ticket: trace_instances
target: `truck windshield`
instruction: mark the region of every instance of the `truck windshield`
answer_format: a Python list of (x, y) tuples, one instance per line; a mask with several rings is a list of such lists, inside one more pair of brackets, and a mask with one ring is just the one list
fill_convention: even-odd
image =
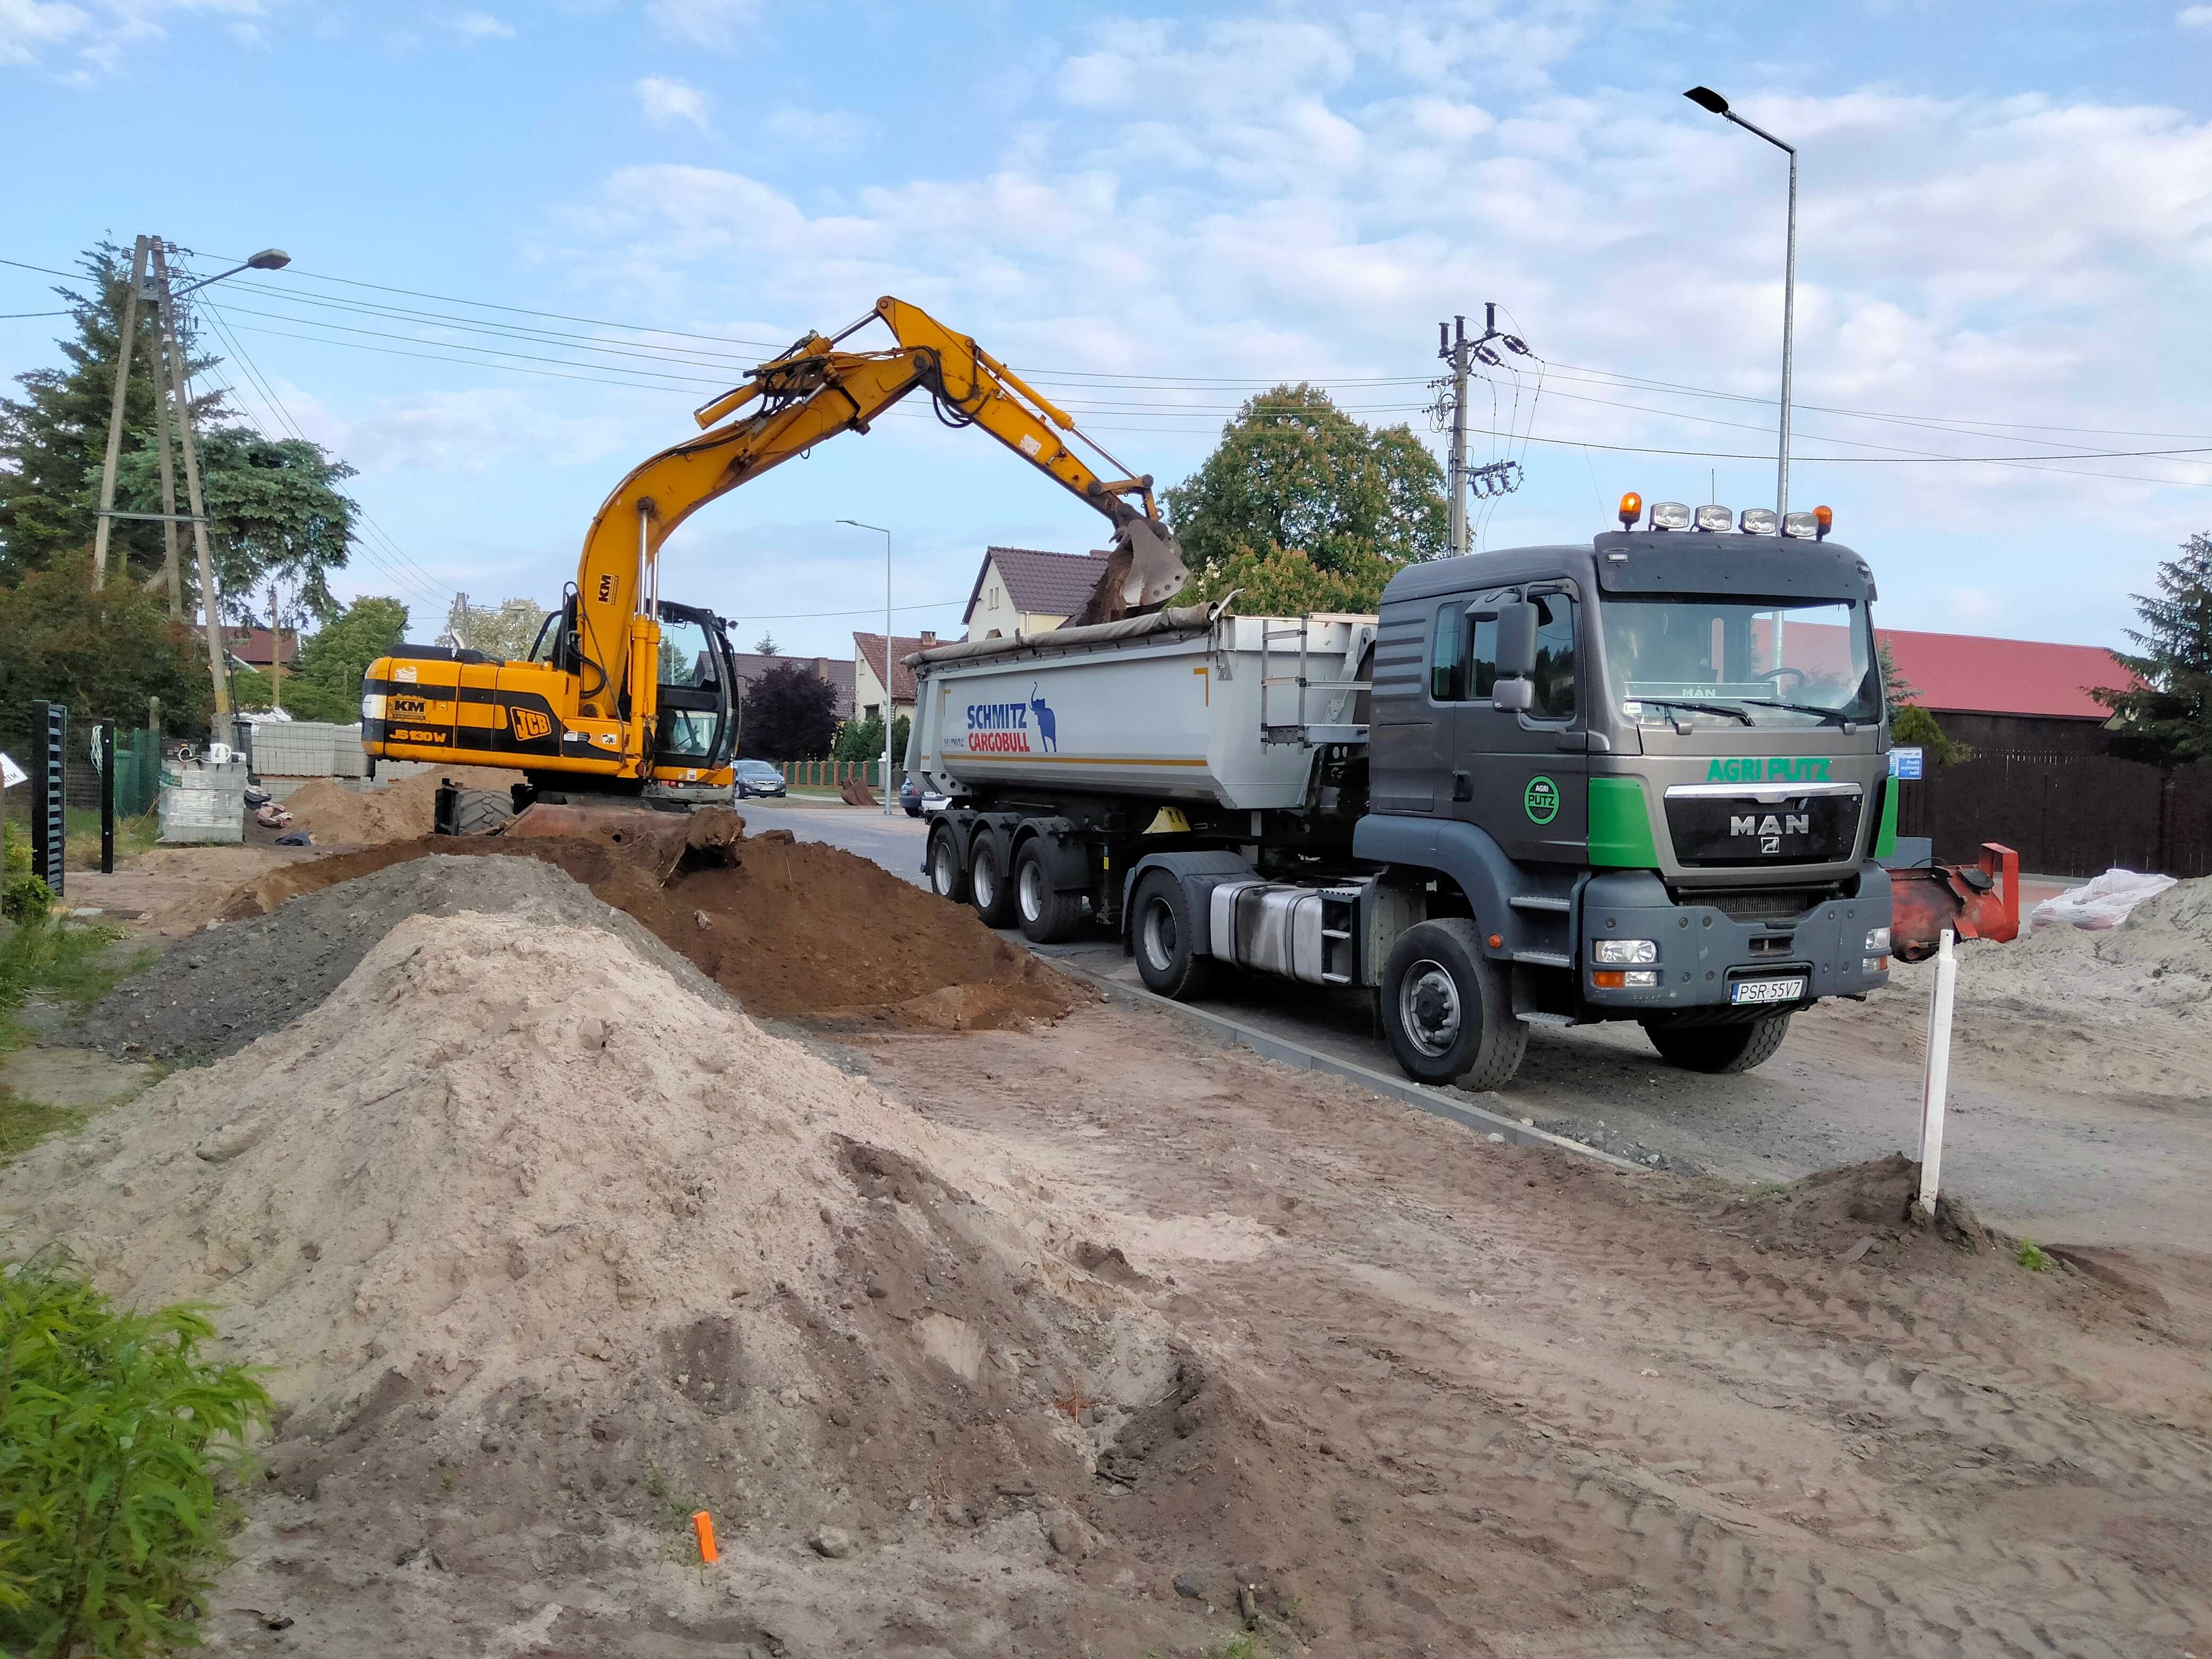
[(1798, 729), (1848, 720), (1872, 724), (1881, 714), (1881, 685), (1863, 606), (1846, 601), (1779, 602), (1706, 597), (1608, 596), (1603, 605), (1602, 632), (1613, 694), (1625, 717), (1646, 725), (1746, 726)]

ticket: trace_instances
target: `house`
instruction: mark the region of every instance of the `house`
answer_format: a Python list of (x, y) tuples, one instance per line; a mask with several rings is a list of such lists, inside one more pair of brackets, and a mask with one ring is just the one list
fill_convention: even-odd
[(2091, 695), (2094, 690), (2124, 688), (2131, 678), (2106, 650), (2097, 647), (1893, 629), (1876, 629), (1900, 677), (1916, 693), (1909, 701), (1930, 711), (1948, 737), (1981, 754), (2102, 755), (2111, 750), (2107, 726), (2113, 714)]
[(1045, 631), (1059, 627), (1084, 609), (1097, 583), (1107, 556), (1102, 553), (1064, 554), (1036, 550), (994, 546), (988, 547), (963, 618), (968, 641)]
[(733, 653), (734, 676), (743, 695), (759, 678), (775, 667), (795, 664), (830, 684), (836, 694), (834, 711), (840, 722), (852, 719), (854, 703), (854, 665), (853, 661), (820, 657), (801, 657)]
[(273, 630), (265, 628), (224, 625), (221, 630), (224, 651), (234, 666), (268, 673), (281, 647), (283, 665), (289, 670), (293, 666), (301, 647), (298, 629)]
[[(854, 712), (860, 720), (881, 718), (885, 706), (884, 635), (854, 632)], [(926, 631), (915, 637), (896, 636), (890, 640), (890, 698), (894, 717), (912, 715), (915, 701), (915, 682), (913, 672), (902, 659), (913, 653), (939, 644), (936, 633)]]

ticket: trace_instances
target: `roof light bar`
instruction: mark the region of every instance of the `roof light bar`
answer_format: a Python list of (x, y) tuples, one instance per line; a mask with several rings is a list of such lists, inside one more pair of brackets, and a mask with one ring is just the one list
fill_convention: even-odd
[(1702, 532), (1725, 532), (1732, 527), (1735, 515), (1730, 508), (1716, 504), (1697, 506), (1694, 514), (1695, 528)]
[(1649, 520), (1650, 529), (1666, 531), (1686, 530), (1692, 526), (1691, 508), (1684, 503), (1670, 501), (1657, 501), (1650, 504)]
[(1738, 526), (1742, 533), (1755, 535), (1771, 535), (1775, 533), (1778, 526), (1778, 514), (1772, 510), (1761, 507), (1744, 509), (1738, 520)]

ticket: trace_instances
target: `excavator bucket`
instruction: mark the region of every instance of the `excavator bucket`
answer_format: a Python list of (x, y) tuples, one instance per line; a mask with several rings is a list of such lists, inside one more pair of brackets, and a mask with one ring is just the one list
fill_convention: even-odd
[(1149, 519), (1134, 517), (1121, 521), (1104, 568), (1085, 609), (1070, 621), (1070, 625), (1087, 625), (1119, 621), (1133, 614), (1156, 610), (1182, 589), (1189, 579), (1178, 539), (1164, 526)]
[(681, 871), (734, 863), (733, 846), (744, 836), (744, 819), (729, 808), (708, 806), (684, 814), (623, 803), (579, 805), (537, 802), (510, 821), (502, 833), (508, 836), (593, 840), (617, 851), (647, 872), (657, 883), (665, 884)]

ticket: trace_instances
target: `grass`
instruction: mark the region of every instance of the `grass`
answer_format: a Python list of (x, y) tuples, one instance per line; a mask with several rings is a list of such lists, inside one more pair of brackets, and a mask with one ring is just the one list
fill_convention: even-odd
[[(69, 869), (97, 869), (100, 844), (100, 813), (96, 810), (69, 810), (65, 814), (65, 859)], [(118, 817), (116, 823), (116, 857), (118, 863), (148, 851), (159, 842), (159, 811), (150, 811), (131, 817)]]
[[(108, 946), (124, 935), (117, 927), (75, 926), (52, 920), (16, 927), (0, 936), (0, 1054), (28, 1045), (31, 1034), (14, 1016), (32, 993), (79, 1005), (89, 1004), (151, 957), (151, 951), (122, 967), (103, 960)], [(50, 1134), (76, 1128), (85, 1120), (85, 1112), (21, 1099), (0, 1085), (0, 1164), (3, 1164)]]
[(2051, 1258), (2031, 1240), (2022, 1238), (2016, 1258), (2020, 1266), (2031, 1272), (2040, 1273), (2050, 1272), (2051, 1266)]
[(1206, 1659), (1265, 1659), (1266, 1650), (1259, 1633), (1249, 1631), (1240, 1632), (1207, 1650)]

